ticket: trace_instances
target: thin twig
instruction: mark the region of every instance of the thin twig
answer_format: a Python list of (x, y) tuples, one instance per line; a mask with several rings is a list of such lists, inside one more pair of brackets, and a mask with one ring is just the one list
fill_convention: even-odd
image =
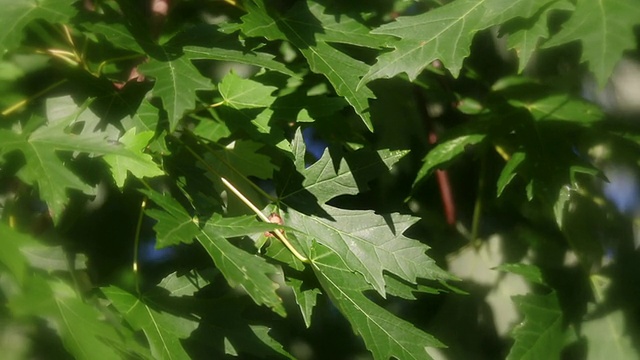
[(132, 268), (134, 275), (135, 284), (136, 292), (140, 294), (139, 280), (138, 271), (139, 270), (138, 263), (140, 237), (140, 234), (144, 215), (144, 211), (146, 206), (146, 198), (143, 198), (142, 203), (141, 201), (140, 211), (136, 227), (134, 241), (134, 254), (133, 259)]
[[(239, 191), (227, 180), (223, 177), (221, 177), (223, 184), (230, 190), (257, 215), (265, 222), (270, 223), (271, 221), (248, 199)], [(308, 263), (309, 259), (304, 256), (297, 251), (288, 240), (284, 235), (281, 230), (277, 229), (274, 232), (276, 236), (291, 253), (298, 259), (304, 263)]]

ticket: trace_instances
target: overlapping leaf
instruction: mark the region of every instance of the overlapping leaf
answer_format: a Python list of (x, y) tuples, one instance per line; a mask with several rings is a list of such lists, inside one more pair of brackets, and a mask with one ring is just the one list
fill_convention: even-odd
[[(331, 219), (308, 215), (290, 209), (285, 218), (285, 223), (296, 230), (299, 239), (313, 239), (340, 255), (349, 270), (359, 272), (371, 286), (382, 295), (386, 294), (383, 271), (389, 272), (410, 283), (416, 283), (418, 278), (443, 280), (452, 278), (435, 264), (434, 260), (426, 255), (427, 246), (401, 235), (419, 219), (409, 216), (396, 214), (378, 215), (372, 211), (358, 210), (345, 210), (325, 205), (321, 207)], [(310, 242), (304, 242), (306, 252), (310, 251)]]
[(226, 219), (216, 215), (203, 224), (198, 224), (173, 198), (149, 191), (145, 191), (147, 195), (165, 211), (154, 210), (146, 213), (158, 221), (155, 229), (158, 234), (158, 240), (163, 246), (183, 242), (190, 243), (195, 236), (205, 249), (231, 286), (243, 288), (257, 304), (265, 304), (281, 315), (285, 314), (281, 298), (275, 293), (278, 286), (268, 275), (278, 273), (278, 268), (268, 263), (260, 257), (239, 248), (229, 242), (225, 237), (235, 237), (250, 234), (260, 233), (274, 229), (274, 225), (260, 223), (252, 217), (245, 217)]
[(523, 359), (560, 359), (560, 354), (564, 344), (563, 317), (558, 300), (557, 294), (553, 292), (547, 295), (539, 295), (531, 294), (524, 296), (516, 296), (512, 298), (521, 313), (524, 314), (524, 320), (519, 326), (514, 329), (513, 334), (515, 342), (507, 358), (508, 360)]
[(363, 339), (368, 349), (372, 352), (374, 359), (385, 360), (390, 358), (405, 359), (431, 359), (426, 350), (427, 347), (439, 347), (443, 346), (437, 339), (406, 322), (394, 316), (367, 298), (362, 292), (370, 287), (360, 275), (350, 270), (350, 265), (342, 256), (326, 247), (318, 244), (313, 244), (311, 250), (312, 267), (322, 286), (333, 302), (350, 322), (355, 330)]
[[(287, 198), (293, 198), (308, 193), (312, 194), (318, 203), (322, 204), (339, 195), (353, 195), (368, 190), (367, 182), (387, 171), (409, 152), (402, 150), (381, 150), (376, 152), (364, 149), (350, 154), (335, 155), (335, 160), (327, 149), (318, 161), (306, 168), (304, 158), (306, 150), (301, 131), (297, 131), (292, 146), (295, 158), (295, 166), (304, 178), (299, 184), (286, 180), (280, 191), (279, 198), (287, 203)], [(336, 158), (343, 155), (344, 157)]]
[[(540, 41), (549, 37), (548, 24), (548, 17), (551, 12), (555, 10), (573, 10), (573, 6), (569, 1), (561, 0), (552, 3), (544, 8), (535, 15), (528, 21), (521, 21), (521, 19), (514, 19), (512, 28), (511, 26), (501, 28), (501, 32), (504, 31), (508, 32), (507, 44), (509, 49), (514, 49), (519, 59), (518, 72), (522, 72), (525, 68), (534, 53), (538, 48)], [(531, 2), (531, 7), (537, 7), (540, 5), (535, 2)]]
[(154, 133), (150, 131), (142, 132), (136, 134), (135, 130), (131, 129), (124, 134), (118, 141), (124, 145), (125, 149), (131, 150), (134, 153), (140, 153), (139, 157), (135, 158), (131, 157), (125, 157), (112, 154), (108, 154), (104, 156), (104, 160), (108, 163), (112, 170), (112, 174), (117, 185), (122, 188), (129, 172), (138, 178), (149, 177), (154, 177), (163, 175), (164, 173), (153, 160), (151, 156), (143, 153)]
[(187, 56), (172, 57), (167, 53), (164, 59), (152, 59), (148, 63), (141, 65), (139, 69), (143, 74), (155, 78), (155, 83), (153, 89), (153, 95), (161, 98), (169, 119), (171, 132), (177, 127), (179, 121), (187, 110), (195, 108), (196, 92), (200, 90), (212, 89), (212, 85), (209, 79), (205, 78), (195, 67)]
[[(525, 319), (513, 329), (512, 335), (515, 341), (507, 357), (508, 360), (523, 359), (560, 359), (560, 355), (565, 343), (565, 334), (563, 322), (563, 313), (559, 301), (557, 293), (553, 290), (545, 295), (532, 294), (513, 296), (512, 300)], [(533, 265), (519, 263), (503, 264), (495, 269), (520, 275), (531, 283), (546, 286), (540, 269)]]
[(210, 79), (204, 77), (193, 64), (192, 60), (221, 60), (253, 65), (285, 73), (291, 76), (296, 76), (282, 64), (274, 60), (272, 55), (252, 51), (241, 46), (237, 40), (233, 42), (231, 36), (225, 36), (209, 26), (204, 28), (200, 27), (193, 31), (200, 31), (199, 37), (207, 35), (206, 43), (215, 45), (215, 49), (194, 45), (203, 41), (191, 33), (179, 34), (163, 47), (155, 47), (152, 58), (146, 63), (139, 66), (140, 72), (155, 79), (153, 95), (161, 98), (165, 109), (168, 114), (171, 132), (175, 129), (179, 121), (187, 111), (195, 108), (197, 91), (213, 89)]
[(150, 159), (137, 148), (135, 152), (109, 140), (106, 134), (99, 132), (85, 132), (77, 135), (67, 132), (67, 128), (81, 117), (96, 118), (93, 114), (87, 111), (85, 107), (78, 107), (70, 97), (50, 98), (47, 102), (48, 124), (37, 127), (34, 118), (30, 124), (31, 128), (36, 127), (33, 131), (26, 130), (22, 133), (3, 129), (0, 130), (0, 156), (15, 150), (22, 152), (27, 163), (18, 173), (22, 180), (29, 184), (37, 185), (41, 198), (48, 204), (53, 219), (58, 220), (68, 200), (66, 189), (76, 189), (91, 194), (93, 188), (85, 183), (64, 165), (63, 161), (58, 156), (57, 151), (78, 152), (88, 153), (94, 155), (111, 155), (110, 161), (117, 161), (135, 166), (144, 164), (146, 177), (152, 174), (160, 175), (157, 169), (149, 172)]
[[(0, 236), (3, 241), (3, 250), (0, 254), (0, 263), (11, 271), (17, 281), (18, 287), (5, 294), (7, 308), (17, 317), (31, 317), (36, 316), (46, 320), (59, 335), (66, 350), (77, 359), (118, 359), (136, 355), (143, 357), (149, 353), (133, 339), (133, 334), (122, 326), (107, 323), (99, 309), (87, 303), (77, 295), (76, 290), (60, 280), (29, 269), (30, 261), (28, 251), (35, 246), (46, 247), (28, 235), (20, 233), (0, 223)], [(67, 266), (55, 269), (59, 271), (70, 271), (69, 262), (65, 261)]]
[[(359, 210), (345, 210), (322, 204), (338, 195), (353, 194), (366, 190), (367, 182), (392, 166), (403, 156), (405, 152), (380, 151), (376, 153), (363, 151), (360, 156), (351, 157), (347, 156), (339, 161), (332, 159), (328, 151), (313, 166), (303, 169), (305, 148), (299, 131), (292, 146), (295, 150), (296, 166), (304, 178), (298, 186), (289, 180), (290, 184), (286, 184), (280, 196), (282, 202), (290, 206), (285, 216), (285, 223), (296, 230), (298, 237), (308, 254), (311, 246), (310, 239), (314, 239), (323, 245), (340, 254), (351, 270), (361, 273), (379, 294), (385, 294), (385, 284), (382, 271), (387, 271), (410, 283), (416, 283), (417, 278), (436, 279), (446, 279), (450, 277), (435, 265), (434, 261), (425, 254), (427, 246), (403, 236), (404, 231), (418, 220), (414, 217), (396, 214), (378, 215), (371, 211)], [(314, 204), (308, 200), (313, 197)]]
[[(371, 152), (363, 151), (357, 156), (331, 157), (328, 151), (312, 166), (305, 168), (304, 156), (306, 149), (299, 130), (293, 142), (294, 165), (302, 178), (289, 176), (280, 180), (284, 182), (280, 201), (288, 207), (283, 218), (290, 238), (295, 237), (297, 246), (310, 258), (313, 269), (324, 290), (363, 338), (376, 359), (397, 358), (428, 358), (426, 346), (441, 346), (438, 341), (380, 308), (364, 295), (363, 291), (373, 289), (384, 296), (386, 292), (385, 272), (393, 274), (407, 283), (394, 283), (393, 293), (411, 292), (418, 279), (447, 280), (453, 278), (442, 270), (425, 253), (428, 247), (403, 235), (406, 229), (415, 223), (416, 218), (398, 214), (378, 215), (371, 211), (361, 210), (346, 210), (330, 206), (323, 203), (339, 195), (354, 194), (367, 189), (367, 182), (393, 166), (405, 153), (386, 151)], [(315, 296), (314, 292), (297, 291), (296, 296), (303, 301), (301, 310), (308, 325)]]
[(135, 296), (117, 287), (111, 286), (101, 290), (121, 314), (124, 318), (134, 329), (143, 331), (149, 343), (153, 358), (158, 359), (190, 359), (190, 357), (184, 348), (181, 343), (181, 339), (186, 339), (197, 328), (198, 323), (192, 319), (181, 317), (156, 309), (142, 301)]
[(36, 19), (44, 19), (53, 24), (65, 21), (73, 16), (76, 12), (73, 2), (65, 0), (2, 0), (0, 3), (2, 10), (0, 13), (0, 23), (2, 23), (0, 30), (0, 56), (4, 55), (6, 51), (18, 45), (23, 37), (23, 28)]
[(366, 64), (332, 47), (329, 43), (341, 43), (367, 47), (379, 47), (384, 44), (386, 37), (380, 37), (369, 34), (367, 27), (347, 15), (342, 15), (338, 17), (324, 13), (324, 9), (319, 3), (299, 1), (285, 14), (277, 14), (269, 10), (267, 6), (260, 0), (255, 0), (247, 4), (248, 15), (243, 16), (242, 30), (247, 36), (254, 37), (260, 36), (272, 40), (287, 40), (296, 46), (306, 58), (312, 71), (325, 75), (334, 88), (337, 94), (345, 98), (361, 118), (367, 127), (372, 130), (368, 100), (374, 98), (373, 92), (367, 88), (356, 89), (359, 78), (365, 74), (368, 68)]
[(636, 48), (636, 39), (632, 29), (640, 23), (640, 3), (634, 0), (603, 0), (599, 1), (579, 0), (571, 17), (563, 26), (562, 30), (545, 43), (544, 47), (551, 47), (578, 40), (582, 43), (582, 62), (589, 62), (589, 67), (594, 74), (599, 85), (603, 87), (613, 71), (616, 64), (622, 57), (624, 51)]
[(553, 0), (457, 0), (420, 15), (404, 17), (400, 17), (396, 21), (373, 30), (372, 33), (395, 36), (402, 40), (393, 44), (394, 50), (379, 56), (378, 61), (361, 80), (360, 87), (370, 81), (379, 78), (388, 78), (405, 71), (411, 80), (415, 79), (423, 69), (435, 60), (440, 60), (456, 78), (459, 73), (464, 59), (469, 55), (471, 42), (476, 32), (505, 22), (516, 17), (530, 18), (541, 8)]

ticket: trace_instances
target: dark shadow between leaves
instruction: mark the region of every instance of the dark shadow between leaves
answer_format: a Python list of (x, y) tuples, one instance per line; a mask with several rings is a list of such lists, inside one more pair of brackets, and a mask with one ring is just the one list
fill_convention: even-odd
[(274, 19), (276, 19), (276, 23), (280, 31), (297, 47), (304, 50), (316, 45), (315, 33), (324, 33), (323, 25), (320, 22), (309, 10), (307, 2), (303, 1), (298, 1), (283, 15), (274, 11), (272, 7), (267, 7), (266, 12)]

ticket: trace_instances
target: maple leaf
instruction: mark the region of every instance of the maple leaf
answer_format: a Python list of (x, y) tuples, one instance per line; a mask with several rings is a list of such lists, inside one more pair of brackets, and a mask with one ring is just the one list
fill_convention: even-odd
[(582, 62), (589, 62), (589, 67), (594, 74), (600, 87), (604, 87), (615, 66), (625, 50), (636, 49), (636, 39), (632, 28), (640, 23), (640, 3), (634, 0), (603, 0), (599, 1), (579, 0), (571, 17), (563, 26), (562, 30), (545, 43), (543, 47), (551, 47), (578, 40), (582, 42)]
[[(522, 19), (515, 19), (502, 26), (500, 30), (501, 34), (508, 33), (507, 43), (508, 49), (514, 49), (519, 59), (518, 72), (520, 73), (524, 70), (535, 51), (536, 51), (541, 40), (549, 37), (548, 24), (548, 17), (551, 12), (557, 10), (573, 10), (574, 8), (570, 2), (562, 0), (550, 4), (527, 21), (522, 21)], [(534, 2), (530, 2), (532, 7), (540, 6)]]
[(298, 238), (309, 253), (312, 239), (340, 254), (351, 270), (360, 272), (379, 294), (385, 295), (385, 284), (382, 271), (387, 271), (410, 283), (415, 284), (418, 278), (433, 279), (450, 279), (451, 277), (437, 267), (432, 259), (425, 255), (428, 246), (403, 236), (402, 233), (418, 220), (414, 217), (398, 214), (378, 215), (371, 211), (359, 210), (343, 210), (323, 203), (339, 195), (357, 194), (367, 189), (367, 182), (392, 166), (407, 152), (399, 151), (380, 151), (376, 153), (361, 151), (337, 161), (331, 158), (328, 150), (315, 164), (303, 169), (305, 148), (301, 133), (298, 129), (292, 146), (295, 150), (295, 165), (304, 178), (299, 184), (288, 179), (280, 192), (280, 201), (290, 206), (285, 215), (285, 224), (295, 230)]
[(343, 15), (338, 17), (324, 13), (325, 9), (319, 3), (302, 1), (294, 4), (286, 14), (280, 15), (268, 10), (266, 5), (260, 0), (255, 0), (246, 4), (248, 14), (242, 17), (243, 22), (240, 27), (245, 35), (252, 37), (260, 36), (272, 40), (286, 40), (298, 47), (309, 64), (311, 71), (325, 75), (334, 88), (337, 94), (343, 97), (355, 110), (369, 130), (373, 130), (369, 112), (369, 99), (376, 98), (369, 88), (356, 89), (357, 82), (366, 72), (369, 67), (364, 63), (336, 49), (329, 43), (338, 43), (377, 48), (384, 44), (384, 37), (369, 34), (367, 27), (349, 16)]
[(393, 43), (394, 50), (379, 56), (377, 61), (362, 79), (358, 87), (378, 78), (389, 78), (403, 72), (413, 81), (423, 69), (435, 60), (440, 60), (456, 78), (459, 74), (463, 61), (470, 53), (470, 45), (475, 34), (479, 31), (517, 17), (530, 18), (542, 7), (553, 0), (458, 0), (416, 16), (399, 17), (393, 22), (372, 30), (372, 33), (395, 36), (403, 40)]
[(377, 305), (362, 293), (370, 287), (358, 274), (353, 272), (342, 256), (326, 247), (313, 243), (310, 254), (313, 269), (323, 287), (333, 302), (350, 322), (355, 330), (363, 339), (368, 349), (372, 352), (374, 359), (386, 360), (391, 358), (404, 359), (432, 359), (427, 352), (427, 347), (441, 347), (445, 346), (432, 336), (416, 328), (411, 324), (396, 317)]
[[(88, 194), (93, 194), (93, 188), (87, 184), (65, 166), (64, 162), (58, 157), (57, 151), (76, 152), (81, 152), (93, 155), (103, 155), (110, 154), (110, 161), (136, 166), (144, 164), (145, 168), (144, 172), (145, 176), (162, 174), (157, 169), (149, 172), (150, 160), (142, 153), (133, 151), (110, 141), (106, 133), (86, 131), (77, 135), (66, 131), (70, 125), (76, 122), (96, 121), (97, 117), (86, 109), (89, 103), (85, 103), (82, 107), (78, 107), (70, 97), (47, 99), (47, 123), (41, 126), (37, 126), (36, 119), (32, 119), (23, 132), (19, 133), (10, 130), (0, 129), (0, 156), (16, 150), (22, 152), (26, 160), (25, 164), (17, 174), (26, 184), (36, 184), (41, 197), (48, 205), (52, 218), (57, 221), (69, 199), (66, 193), (67, 189), (76, 189)], [(119, 177), (122, 169), (118, 168), (115, 175)], [(133, 170), (135, 174), (139, 170)]]
[[(119, 2), (120, 9), (127, 14), (128, 22), (107, 16), (104, 20), (106, 24), (97, 28), (99, 32), (115, 45), (135, 51), (146, 50), (150, 58), (148, 62), (139, 66), (138, 71), (156, 80), (151, 94), (160, 98), (168, 115), (170, 131), (174, 131), (185, 112), (195, 108), (197, 91), (213, 89), (210, 79), (202, 75), (192, 62), (194, 60), (219, 60), (259, 66), (295, 77), (296, 75), (280, 62), (274, 60), (274, 55), (253, 51), (243, 46), (236, 37), (219, 32), (214, 25), (197, 26), (186, 31), (179, 33), (161, 46), (155, 43), (141, 25), (147, 20), (139, 10), (126, 2)], [(87, 27), (95, 30), (97, 25), (93, 24)], [(110, 27), (115, 21), (116, 29)], [(129, 21), (134, 18), (140, 21)]]
[(305, 162), (306, 147), (300, 129), (297, 129), (292, 145), (295, 169), (305, 178), (298, 183), (285, 179), (280, 186), (279, 191), (280, 200), (286, 201), (294, 201), (295, 196), (310, 192), (320, 205), (339, 195), (354, 195), (368, 189), (367, 182), (378, 176), (389, 169), (398, 161), (408, 153), (408, 151), (400, 150), (391, 151), (387, 150), (374, 151), (363, 149), (350, 154), (346, 154), (341, 158), (337, 155), (332, 156), (329, 150), (325, 150), (321, 158), (307, 168)]
[(118, 141), (123, 144), (125, 148), (133, 152), (131, 153), (139, 153), (139, 157), (125, 157), (113, 154), (106, 154), (103, 158), (111, 168), (113, 176), (117, 186), (122, 188), (129, 172), (134, 176), (138, 178), (147, 177), (154, 177), (163, 175), (164, 173), (152, 159), (150, 155), (142, 153), (153, 136), (155, 132), (149, 131), (144, 131), (136, 134), (135, 129), (131, 129), (124, 134)]
[(238, 218), (223, 218), (218, 214), (201, 224), (186, 212), (174, 198), (151, 191), (143, 191), (155, 204), (161, 207), (163, 211), (155, 210), (148, 210), (147, 214), (158, 221), (154, 228), (158, 235), (159, 245), (164, 246), (180, 243), (190, 243), (194, 237), (200, 242), (231, 286), (243, 288), (257, 304), (265, 304), (283, 317), (285, 313), (281, 298), (275, 293), (278, 286), (268, 275), (278, 273), (278, 268), (268, 263), (262, 258), (239, 248), (229, 242), (225, 237), (235, 237), (259, 233), (276, 229), (273, 224), (260, 223), (252, 216), (245, 216)]
[(169, 118), (170, 127), (170, 131), (175, 130), (179, 121), (187, 110), (195, 108), (196, 91), (201, 90), (211, 89), (212, 85), (209, 79), (206, 78), (197, 70), (188, 57), (184, 56), (174, 57), (167, 55), (162, 59), (153, 59), (139, 67), (140, 72), (146, 75), (155, 78), (155, 83), (152, 91), (153, 95), (161, 98), (165, 109)]
[(198, 323), (192, 319), (177, 316), (167, 312), (161, 312), (142, 301), (137, 297), (115, 286), (112, 286), (101, 289), (104, 294), (118, 310), (122, 314), (124, 318), (134, 329), (143, 331), (149, 343), (153, 358), (160, 359), (190, 359), (188, 354), (181, 343), (180, 339), (186, 339), (197, 328)]
[[(288, 208), (283, 215), (289, 238), (309, 257), (312, 267), (324, 290), (361, 336), (376, 359), (399, 358), (429, 358), (425, 347), (442, 346), (435, 338), (415, 328), (376, 305), (362, 293), (372, 288), (385, 297), (386, 291), (385, 272), (396, 276), (407, 283), (397, 281), (393, 283), (393, 293), (408, 293), (419, 290), (410, 284), (416, 284), (418, 279), (449, 280), (454, 278), (442, 270), (425, 253), (429, 246), (401, 235), (418, 220), (411, 216), (396, 214), (377, 215), (373, 211), (359, 210), (347, 210), (329, 206), (325, 202), (339, 195), (354, 194), (367, 189), (367, 182), (393, 166), (407, 152), (382, 150), (377, 152), (363, 150), (339, 159), (331, 157), (328, 151), (314, 164), (305, 169), (304, 155), (306, 150), (299, 128), (292, 144), (296, 171), (289, 169), (288, 175), (281, 179), (285, 185), (281, 186), (279, 202)], [(310, 289), (303, 291), (299, 279), (290, 279), (307, 325), (310, 321), (311, 310), (318, 292)], [(296, 266), (295, 260), (286, 261), (286, 257), (279, 256), (280, 260)], [(278, 257), (279, 252), (274, 251), (269, 255)], [(298, 173), (302, 178), (298, 179), (291, 173)]]
[(0, 12), (0, 23), (2, 23), (0, 30), (0, 55), (13, 48), (19, 44), (23, 36), (23, 29), (32, 21), (38, 19), (45, 19), (51, 24), (66, 21), (73, 16), (76, 12), (73, 2), (65, 0), (2, 0), (0, 4), (2, 8), (2, 12)]
[[(546, 359), (559, 359), (565, 340), (565, 332), (563, 328), (563, 314), (556, 291), (552, 291), (545, 295), (531, 294), (513, 296), (512, 300), (525, 319), (513, 329), (512, 334), (515, 341), (507, 357), (508, 360), (545, 358)], [(502, 264), (495, 269), (519, 275), (533, 284), (549, 287), (544, 281), (540, 269), (533, 265), (517, 263), (513, 264)]]
[(267, 86), (252, 80), (242, 78), (232, 72), (225, 76), (219, 85), (218, 89), (224, 99), (224, 104), (236, 109), (258, 108), (267, 107), (271, 105), (275, 99), (271, 94), (278, 88), (271, 86)]
[(382, 295), (386, 293), (383, 271), (387, 271), (411, 283), (416, 283), (418, 278), (447, 280), (452, 278), (436, 266), (434, 260), (424, 254), (430, 247), (401, 235), (416, 222), (417, 218), (400, 214), (378, 215), (372, 211), (356, 210), (345, 210), (325, 205), (321, 207), (331, 219), (309, 215), (290, 209), (284, 219), (286, 224), (294, 229), (299, 240), (307, 239), (304, 246), (306, 252), (310, 251), (310, 240), (313, 239), (340, 255), (350, 269), (359, 273)]
[[(54, 272), (50, 265), (35, 264), (30, 258), (30, 252), (35, 247), (44, 252), (54, 249), (60, 250), (56, 259), (39, 257), (37, 262), (60, 262), (62, 266), (54, 270), (58, 272), (75, 271), (79, 269), (70, 266), (68, 254), (57, 247), (51, 247), (40, 243), (30, 235), (21, 233), (4, 224), (0, 224), (0, 236), (3, 242), (3, 250), (0, 254), (0, 263), (8, 269), (9, 273), (2, 273), (6, 277), (14, 277), (18, 282), (20, 290), (7, 295), (4, 302), (5, 308), (18, 317), (30, 316), (45, 319), (51, 327), (60, 337), (65, 348), (75, 359), (111, 359), (113, 354), (117, 352), (124, 357), (148, 357), (149, 353), (133, 339), (133, 333), (122, 325), (105, 321), (105, 312), (81, 299), (76, 290), (61, 280), (49, 275)], [(33, 271), (36, 266), (47, 270), (47, 272)]]

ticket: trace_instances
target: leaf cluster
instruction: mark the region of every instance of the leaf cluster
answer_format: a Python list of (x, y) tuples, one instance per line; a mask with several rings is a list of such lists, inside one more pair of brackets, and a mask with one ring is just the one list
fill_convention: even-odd
[[(487, 0), (352, 2), (325, 0), (285, 1), (229, 1), (19, 0), (2, 2), (0, 38), (0, 272), (0, 347), (11, 332), (23, 341), (4, 352), (18, 359), (56, 353), (77, 358), (343, 358), (366, 354), (376, 359), (485, 358), (534, 359), (638, 357), (637, 319), (625, 315), (637, 313), (637, 271), (638, 158), (637, 106), (623, 107), (621, 71), (636, 64), (640, 5), (634, 0)], [(629, 201), (622, 203), (615, 194), (617, 183), (634, 180)], [(502, 293), (516, 316), (504, 321), (494, 299)], [(479, 339), (489, 339), (493, 349), (483, 348)], [(496, 251), (494, 237), (504, 245)]]

